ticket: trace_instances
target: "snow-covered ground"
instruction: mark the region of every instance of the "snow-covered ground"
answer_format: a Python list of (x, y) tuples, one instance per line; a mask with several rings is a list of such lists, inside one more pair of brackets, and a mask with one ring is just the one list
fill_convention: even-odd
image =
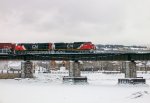
[(125, 76), (122, 74), (104, 74), (100, 72), (82, 72), (82, 75), (88, 77), (88, 84), (79, 84), (75, 85), (69, 84), (63, 84), (62, 79), (63, 75), (68, 75), (68, 72), (64, 72), (60, 71), (58, 72), (54, 72), (45, 74), (36, 72), (35, 73), (36, 78), (32, 79), (24, 79), (18, 80), (20, 79), (6, 80), (0, 80), (0, 103), (150, 103), (150, 86), (149, 88), (150, 82), (150, 74), (140, 73), (138, 73), (138, 76), (142, 76), (147, 79), (147, 85), (119, 85), (117, 84), (117, 80), (118, 78), (122, 78)]

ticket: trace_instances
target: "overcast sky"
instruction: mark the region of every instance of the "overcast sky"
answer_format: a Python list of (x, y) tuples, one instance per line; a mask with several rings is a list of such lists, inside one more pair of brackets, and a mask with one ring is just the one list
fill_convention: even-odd
[(91, 41), (95, 43), (108, 44), (113, 44), (136, 45), (150, 45), (150, 0), (0, 0), (0, 42), (62, 42), (85, 41)]

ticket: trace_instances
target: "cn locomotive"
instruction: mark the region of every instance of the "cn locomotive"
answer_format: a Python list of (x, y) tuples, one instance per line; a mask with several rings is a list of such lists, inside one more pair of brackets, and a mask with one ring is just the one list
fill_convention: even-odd
[(63, 43), (0, 43), (0, 53), (8, 53), (13, 54), (20, 53), (18, 54), (27, 53), (34, 53), (41, 52), (39, 53), (50, 52), (54, 52), (58, 53), (62, 52), (67, 53), (88, 53), (93, 52), (96, 48), (94, 44), (91, 43), (93, 42), (79, 42), (67, 43), (61, 42)]
[(12, 43), (0, 43), (0, 53), (13, 53), (13, 52), (15, 49), (16, 44)]

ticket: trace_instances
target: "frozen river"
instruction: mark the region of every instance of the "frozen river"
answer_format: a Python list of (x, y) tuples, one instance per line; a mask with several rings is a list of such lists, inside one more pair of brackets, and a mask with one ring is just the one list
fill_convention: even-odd
[(88, 84), (80, 84), (76, 85), (68, 84), (63, 84), (62, 81), (62, 76), (67, 75), (69, 74), (65, 73), (58, 73), (49, 74), (37, 73), (35, 74), (36, 78), (34, 79), (28, 79), (14, 80), (16, 79), (10, 80), (0, 80), (0, 103), (149, 103), (150, 101), (150, 86), (149, 88), (150, 82), (150, 74), (137, 74), (140, 76), (144, 76), (147, 80), (147, 85), (119, 85), (117, 84), (117, 80), (118, 78), (122, 78), (125, 76), (122, 74), (104, 74), (95, 72), (93, 73), (85, 73), (81, 74), (88, 77)]

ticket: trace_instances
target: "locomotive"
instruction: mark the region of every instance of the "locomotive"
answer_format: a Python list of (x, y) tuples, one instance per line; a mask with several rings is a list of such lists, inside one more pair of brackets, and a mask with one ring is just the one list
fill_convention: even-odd
[(0, 54), (1, 52), (5, 53), (2, 51), (6, 50), (8, 50), (4, 52), (7, 53), (15, 54), (20, 53), (18, 54), (27, 53), (35, 53), (40, 52), (40, 53), (44, 52), (42, 53), (47, 52), (54, 52), (61, 53), (59, 52), (63, 53), (61, 52), (68, 53), (88, 53), (93, 52), (96, 48), (94, 44), (91, 43), (93, 42), (79, 42), (67, 43), (61, 42), (63, 43), (19, 43), (15, 44), (9, 43), (0, 43)]
[(0, 43), (0, 53), (12, 53), (15, 49), (15, 44), (13, 43)]

